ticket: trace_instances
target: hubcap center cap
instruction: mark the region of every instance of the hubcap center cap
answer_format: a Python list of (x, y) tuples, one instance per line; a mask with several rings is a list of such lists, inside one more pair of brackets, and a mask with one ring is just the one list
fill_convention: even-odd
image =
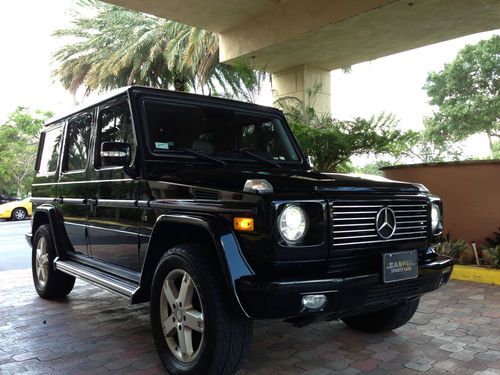
[(180, 310), (177, 310), (176, 315), (176, 319), (180, 322), (184, 321), (183, 320), (183, 314), (182, 310), (178, 309)]

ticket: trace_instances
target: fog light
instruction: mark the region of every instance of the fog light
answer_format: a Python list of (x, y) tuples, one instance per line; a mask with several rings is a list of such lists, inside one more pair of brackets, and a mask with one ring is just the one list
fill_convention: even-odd
[(321, 309), (326, 303), (327, 299), (325, 295), (321, 294), (316, 294), (318, 295), (307, 295), (303, 296), (302, 301), (302, 306), (307, 309)]

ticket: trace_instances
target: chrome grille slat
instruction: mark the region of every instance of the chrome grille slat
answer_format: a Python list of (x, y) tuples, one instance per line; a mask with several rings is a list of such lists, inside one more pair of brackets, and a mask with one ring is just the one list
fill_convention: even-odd
[(422, 231), (426, 231), (426, 227), (423, 225), (419, 225), (421, 226), (412, 226), (400, 227), (400, 229), (422, 229)]
[[(406, 224), (410, 223), (414, 224), (415, 223), (422, 223), (425, 221), (421, 220), (419, 221), (404, 221), (399, 223), (403, 223)], [(423, 224), (421, 225), (425, 225), (427, 224)]]
[[(356, 229), (357, 232), (376, 232), (375, 229), (371, 228), (372, 229)], [(334, 230), (333, 233), (352, 233), (352, 230), (340, 230), (338, 231)]]
[(421, 230), (419, 231), (407, 232), (403, 232), (395, 233), (394, 236), (408, 235), (421, 234), (425, 234), (426, 232), (425, 230)]
[[(346, 249), (359, 245), (365, 247), (371, 244), (379, 245), (385, 243), (414, 241), (420, 243), (427, 239), (428, 223), (428, 202), (421, 198), (405, 198), (366, 200), (333, 200), (329, 202), (331, 211), (332, 227), (332, 247)], [(381, 238), (376, 231), (375, 224), (377, 214), (382, 207), (389, 207), (395, 212), (397, 225), (396, 230), (392, 237), (388, 239)]]
[(378, 235), (376, 234), (372, 235), (368, 235), (354, 236), (337, 236), (336, 238), (339, 240), (347, 239), (360, 238), (369, 238), (378, 237)]
[(359, 218), (354, 217), (352, 218), (335, 218), (332, 220), (337, 221), (347, 221), (352, 220), (350, 221), (361, 220), (370, 220), (373, 218), (371, 217), (357, 217)]
[(353, 224), (335, 224), (335, 227), (339, 227), (354, 226), (364, 226), (373, 225), (373, 223), (357, 223)]
[(387, 240), (365, 241), (353, 242), (346, 243), (334, 244), (335, 247), (338, 246), (355, 245), (362, 244), (381, 243), (398, 241), (407, 240), (425, 239), (428, 237), (426, 236), (420, 236), (416, 237), (410, 237), (402, 239), (400, 238), (395, 238), (397, 239), (392, 238)]
[(394, 210), (395, 213), (413, 213), (422, 212), (426, 212), (426, 210), (424, 209), (421, 209), (417, 210)]

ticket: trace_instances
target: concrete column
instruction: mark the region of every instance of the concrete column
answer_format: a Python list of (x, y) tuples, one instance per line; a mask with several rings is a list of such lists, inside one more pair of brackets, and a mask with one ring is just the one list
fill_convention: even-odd
[[(296, 97), (308, 106), (313, 107), (317, 114), (331, 114), (331, 98), (330, 71), (318, 68), (308, 65), (301, 65), (272, 74), (273, 92), (275, 99), (288, 96)], [(308, 92), (317, 92), (311, 97)]]

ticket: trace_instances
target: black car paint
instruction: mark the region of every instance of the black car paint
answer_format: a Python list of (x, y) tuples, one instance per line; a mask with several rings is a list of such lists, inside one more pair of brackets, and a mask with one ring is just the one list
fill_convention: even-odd
[[(158, 259), (154, 253), (168, 249), (155, 242), (158, 233), (164, 233), (179, 224), (206, 231), (212, 239), (226, 283), (227, 288), (235, 303), (248, 316), (255, 318), (279, 317), (283, 318), (302, 314), (296, 305), (301, 293), (312, 291), (310, 280), (318, 280), (334, 290), (336, 305), (330, 305), (330, 313), (342, 311), (342, 307), (337, 292), (342, 288), (360, 285), (356, 277), (329, 280), (327, 270), (329, 258), (334, 257), (330, 247), (330, 223), (327, 200), (340, 197), (424, 197), (430, 201), (433, 197), (413, 184), (382, 179), (340, 174), (322, 173), (311, 171), (288, 127), (285, 127), (300, 155), (300, 162), (281, 163), (279, 170), (255, 160), (223, 167), (193, 157), (169, 159), (155, 154), (147, 147), (139, 147), (134, 163), (128, 167), (99, 172), (94, 169), (91, 156), (86, 174), (88, 178), (81, 193), (75, 194), (70, 183), (72, 178), (59, 170), (54, 174), (36, 177), (33, 186), (34, 207), (33, 234), (39, 223), (50, 220), (59, 257), (65, 258), (76, 252), (95, 260), (107, 262), (106, 268), (141, 281), (132, 302), (148, 301), (150, 282)], [(289, 201), (314, 202), (322, 206), (325, 229), (316, 242), (306, 246), (288, 246), (277, 241), (275, 227), (278, 205)], [(156, 97), (174, 102), (193, 101), (214, 105), (262, 112), (283, 118), (282, 113), (275, 109), (227, 100), (139, 87), (132, 87), (110, 100), (129, 100), (137, 145), (145, 145), (146, 136), (141, 106), (141, 99)], [(420, 247), (419, 269), (422, 276), (430, 286), (425, 292), (439, 287), (442, 274), (451, 271), (451, 261), (439, 258), (430, 246), (435, 236), (430, 232), (427, 240), (418, 244), (412, 243), (387, 245), (382, 251), (395, 251)], [(76, 249), (63, 224), (86, 211), (84, 236), (87, 251)], [(242, 191), (247, 179), (265, 179), (273, 185), (274, 193), (262, 195)], [(232, 219), (236, 214), (255, 218), (255, 231), (251, 233), (235, 232), (232, 228)], [(363, 286), (381, 282), (376, 274), (361, 277)], [(118, 254), (123, 247), (128, 247), (127, 254)], [(98, 244), (111, 252), (96, 250)], [(64, 117), (47, 125), (64, 121)], [(205, 199), (198, 199), (201, 190)], [(97, 233), (116, 233), (107, 236)]]

